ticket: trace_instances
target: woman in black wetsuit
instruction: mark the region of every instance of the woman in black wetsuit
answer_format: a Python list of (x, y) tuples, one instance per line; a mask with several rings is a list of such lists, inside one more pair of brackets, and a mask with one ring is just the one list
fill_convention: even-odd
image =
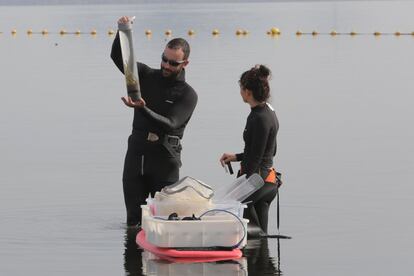
[(222, 166), (230, 162), (240, 162), (240, 170), (238, 176), (246, 174), (246, 178), (257, 172), (265, 181), (265, 185), (249, 197), (244, 201), (249, 203), (244, 217), (249, 219), (249, 237), (267, 236), (268, 216), (270, 204), (277, 194), (280, 182), (276, 176), (276, 172), (272, 167), (277, 148), (276, 137), (278, 131), (279, 125), (274, 109), (267, 101), (270, 95), (269, 79), (271, 71), (263, 65), (258, 65), (243, 73), (239, 81), (240, 87), (240, 93), (244, 102), (250, 105), (251, 111), (247, 119), (246, 126), (243, 133), (243, 137), (245, 144), (243, 153), (234, 154), (230, 153), (224, 153), (220, 159)]

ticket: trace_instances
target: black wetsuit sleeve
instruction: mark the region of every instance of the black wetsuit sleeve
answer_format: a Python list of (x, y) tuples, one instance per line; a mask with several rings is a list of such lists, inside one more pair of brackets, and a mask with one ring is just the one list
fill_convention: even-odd
[(122, 53), (121, 49), (119, 36), (119, 32), (117, 32), (116, 36), (113, 42), (111, 52), (111, 58), (115, 64), (122, 73), (124, 73), (123, 64)]
[(259, 120), (255, 120), (251, 123), (249, 132), (251, 133), (251, 141), (250, 145), (246, 145), (249, 149), (248, 154), (244, 153), (243, 156), (243, 172), (248, 177), (259, 170), (259, 166), (265, 152), (266, 144), (269, 134), (270, 129), (266, 124), (264, 120), (257, 119)]
[(192, 89), (188, 89), (184, 95), (179, 99), (175, 102), (169, 113), (165, 116), (156, 113), (147, 107), (142, 108), (141, 110), (146, 117), (153, 121), (163, 129), (167, 132), (178, 128), (188, 121), (192, 114), (194, 110), (197, 103), (198, 98), (196, 93)]
[(244, 153), (237, 153), (236, 156), (236, 161), (242, 161), (244, 157)]

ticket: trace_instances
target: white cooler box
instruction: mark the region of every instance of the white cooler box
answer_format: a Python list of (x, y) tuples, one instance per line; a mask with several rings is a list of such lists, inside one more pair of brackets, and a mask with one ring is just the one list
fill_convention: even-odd
[(236, 245), (242, 240), (238, 248), (245, 247), (247, 240), (247, 226), (248, 220), (241, 218), (242, 223), (235, 217), (225, 213), (212, 216), (203, 216), (201, 221), (176, 221), (157, 219), (149, 214), (149, 209), (147, 205), (142, 206), (142, 228), (145, 232), (147, 240), (152, 244), (159, 247), (175, 248), (184, 247), (205, 247), (224, 246), (228, 247)]

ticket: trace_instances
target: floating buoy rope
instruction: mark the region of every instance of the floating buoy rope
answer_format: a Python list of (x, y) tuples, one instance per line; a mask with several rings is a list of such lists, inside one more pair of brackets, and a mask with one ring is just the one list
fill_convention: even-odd
[[(315, 37), (321, 35), (328, 35), (333, 37), (341, 35), (342, 36), (372, 35), (376, 37), (385, 36), (394, 36), (398, 37), (403, 36), (414, 36), (414, 31), (410, 32), (403, 32), (399, 31), (391, 32), (381, 32), (377, 30), (373, 32), (357, 32), (353, 30), (349, 32), (340, 32), (333, 30), (326, 32), (320, 32), (316, 30), (305, 32), (301, 30), (298, 30), (293, 34), (297, 36), (302, 36), (307, 35)], [(52, 34), (58, 34), (62, 36), (66, 35), (73, 34), (77, 36), (84, 34), (89, 34), (95, 36), (99, 33), (95, 28), (88, 32), (82, 32), (81, 30), (69, 31), (63, 28), (55, 32), (50, 32), (46, 28), (39, 31), (35, 31), (30, 28), (26, 30), (26, 34), (29, 36), (37, 34), (45, 35)], [(273, 37), (277, 37), (281, 35), (281, 30), (276, 27), (272, 27), (266, 31), (266, 34)], [(245, 36), (251, 33), (247, 30), (242, 28), (237, 28), (234, 33), (237, 37), (241, 36)], [(221, 32), (218, 28), (214, 28), (211, 32), (212, 36), (217, 36), (221, 34)], [(164, 35), (169, 37), (173, 35), (173, 31), (171, 29), (167, 29), (164, 31)], [(117, 31), (111, 28), (107, 30), (107, 35), (111, 36), (115, 35)], [(188, 36), (192, 36), (196, 34), (196, 31), (193, 29), (188, 29), (187, 34)], [(152, 36), (153, 34), (152, 30), (147, 29), (143, 31), (146, 36)], [(17, 29), (13, 29), (9, 32), (14, 36), (17, 35), (18, 31)], [(4, 32), (0, 30), (0, 34), (3, 34)]]

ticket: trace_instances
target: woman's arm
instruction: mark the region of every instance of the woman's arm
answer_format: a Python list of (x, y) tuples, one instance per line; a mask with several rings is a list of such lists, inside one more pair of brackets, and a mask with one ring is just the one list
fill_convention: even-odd
[(242, 172), (248, 177), (259, 170), (259, 166), (263, 157), (265, 150), (270, 129), (263, 120), (258, 119), (251, 123), (251, 127), (248, 131), (252, 134), (250, 144), (245, 146), (249, 148), (248, 152), (243, 152)]

